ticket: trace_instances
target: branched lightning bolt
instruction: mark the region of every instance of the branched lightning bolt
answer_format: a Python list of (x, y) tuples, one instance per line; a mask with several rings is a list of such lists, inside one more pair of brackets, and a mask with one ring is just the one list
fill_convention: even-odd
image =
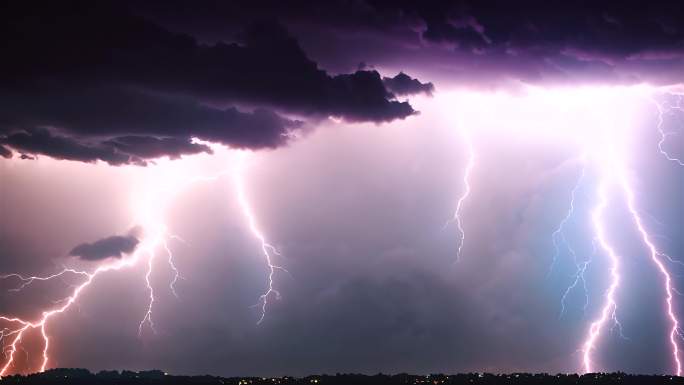
[[(163, 245), (168, 257), (167, 262), (170, 268), (174, 274), (173, 278), (169, 284), (169, 288), (172, 294), (177, 298), (179, 298), (177, 291), (175, 286), (179, 279), (184, 279), (176, 265), (175, 265), (173, 253), (169, 245), (167, 240), (163, 240)], [(188, 243), (183, 240), (183, 239), (176, 235), (169, 236), (172, 239), (176, 239), (184, 243)]]
[[(679, 340), (681, 333), (679, 322), (674, 310), (674, 294), (678, 294), (664, 261), (680, 263), (657, 249), (643, 222), (636, 204), (635, 194), (629, 183), (624, 164), (613, 151), (607, 151), (607, 157), (599, 157), (602, 174), (597, 191), (597, 202), (591, 211), (591, 220), (596, 242), (608, 257), (610, 264), (609, 284), (598, 318), (591, 322), (587, 336), (582, 346), (584, 371), (591, 372), (594, 367), (592, 357), (602, 330), (612, 321), (612, 329), (617, 328), (622, 336), (622, 328), (617, 318), (616, 294), (621, 282), (620, 271), (620, 256), (606, 235), (605, 212), (609, 203), (608, 188), (618, 188), (624, 197), (630, 215), (642, 242), (646, 246), (650, 259), (654, 263), (662, 277), (665, 294), (666, 315), (670, 325), (669, 337), (676, 374), (681, 375), (682, 368), (679, 356)], [(0, 279), (16, 279), (20, 283), (11, 291), (19, 291), (34, 283), (60, 279), (70, 275), (80, 276), (84, 280), (73, 287), (70, 295), (56, 301), (52, 307), (42, 311), (38, 320), (28, 320), (16, 317), (0, 315), (0, 320), (9, 325), (0, 331), (0, 347), (6, 356), (6, 362), (0, 369), (0, 377), (6, 375), (14, 365), (17, 352), (24, 349), (21, 345), (28, 332), (35, 331), (41, 334), (43, 345), (40, 371), (44, 371), (49, 362), (50, 339), (48, 333), (49, 321), (55, 316), (67, 311), (98, 276), (105, 273), (135, 266), (143, 259), (146, 263), (145, 282), (149, 295), (149, 299), (145, 314), (139, 325), (138, 333), (141, 334), (146, 323), (155, 332), (152, 311), (155, 300), (155, 293), (152, 283), (153, 268), (158, 248), (163, 247), (168, 257), (167, 262), (174, 274), (168, 289), (177, 297), (175, 285), (182, 277), (174, 262), (173, 254), (169, 245), (165, 227), (156, 222), (150, 226), (144, 226), (146, 234), (138, 248), (129, 257), (104, 263), (91, 271), (84, 271), (66, 267), (58, 273), (46, 276), (26, 276), (16, 273), (4, 275)], [(265, 290), (259, 297), (261, 313), (257, 323), (261, 325), (272, 298), (279, 299), (281, 295), (274, 282), (277, 270), (287, 271), (273, 261), (280, 254), (277, 249), (269, 243), (259, 226), (248, 200), (241, 169), (233, 173), (237, 201), (252, 234), (260, 244), (262, 254), (268, 270), (268, 280)], [(569, 250), (577, 267), (573, 282), (566, 290), (561, 299), (561, 317), (565, 310), (565, 301), (568, 294), (581, 283), (588, 301), (584, 273), (591, 260), (578, 261), (577, 255), (564, 236), (564, 227), (572, 216), (575, 208), (575, 195), (585, 173), (585, 168), (572, 191), (569, 210), (552, 235), (552, 239), (555, 250), (554, 263), (561, 253), (561, 243)], [(457, 260), (460, 260), (465, 240), (465, 233), (461, 216), (463, 207), (471, 192), (470, 178), (476, 162), (475, 148), (465, 131), (463, 135), (468, 151), (468, 157), (463, 176), (464, 189), (457, 202), (453, 217), (444, 227), (455, 221), (459, 232)], [(682, 95), (677, 94), (677, 105), (667, 105), (654, 101), (658, 111), (657, 129), (660, 135), (658, 150), (669, 161), (684, 166), (684, 161), (668, 153), (664, 148), (665, 140), (673, 134), (664, 129), (664, 114), (671, 110), (682, 110)], [(190, 182), (217, 179), (226, 172), (214, 176), (191, 178)]]
[(274, 263), (273, 258), (274, 255), (280, 256), (281, 255), (276, 248), (267, 241), (264, 235), (257, 225), (256, 220), (246, 196), (241, 167), (234, 175), (234, 181), (239, 205), (248, 222), (248, 226), (253, 235), (260, 243), (262, 253), (268, 268), (268, 282), (266, 290), (260, 295), (259, 300), (261, 307), (261, 314), (257, 324), (261, 324), (264, 319), (266, 313), (270, 298), (280, 299), (281, 295), (279, 291), (274, 286), (274, 277), (276, 270), (287, 272), (284, 268)]
[(475, 163), (476, 158), (474, 146), (469, 134), (465, 131), (463, 131), (462, 136), (467, 148), (467, 162), (464, 170), (463, 181), (463, 191), (457, 202), (455, 211), (453, 217), (445, 224), (444, 228), (448, 227), (451, 223), (455, 222), (459, 232), (459, 239), (457, 251), (457, 262), (461, 259), (462, 250), (465, 242), (465, 232), (461, 216), (461, 212), (464, 204), (471, 192), (470, 179)]
[(576, 254), (573, 248), (568, 243), (563, 230), (567, 223), (572, 217), (574, 215), (576, 194), (586, 173), (586, 165), (583, 166), (570, 195), (570, 203), (566, 214), (552, 234), (552, 241), (554, 248), (554, 253), (551, 265), (549, 271), (549, 275), (556, 264), (561, 252), (560, 248), (561, 244), (565, 245), (568, 250), (575, 260), (575, 264), (577, 265)]
[(65, 269), (58, 273), (44, 277), (26, 277), (16, 274), (10, 274), (9, 277), (17, 277), (23, 282), (21, 287), (25, 287), (32, 282), (39, 281), (45, 281), (71, 273), (81, 275), (86, 278), (81, 284), (77, 285), (69, 296), (59, 301), (62, 305), (51, 309), (43, 311), (40, 318), (36, 321), (29, 321), (21, 318), (8, 316), (0, 316), (1, 320), (17, 327), (3, 329), (2, 338), (13, 337), (6, 351), (7, 360), (0, 370), (0, 377), (6, 375), (14, 363), (15, 355), (24, 336), (29, 330), (39, 330), (43, 340), (42, 360), (39, 371), (45, 371), (49, 361), (48, 351), (50, 344), (50, 339), (47, 333), (48, 322), (56, 315), (66, 312), (78, 299), (83, 291), (100, 275), (110, 271), (116, 271), (136, 265), (142, 253), (148, 253), (160, 243), (160, 233), (145, 239), (139, 247), (130, 257), (101, 265), (91, 272), (69, 269)]
[[(146, 259), (145, 285), (148, 291), (148, 303), (143, 318), (140, 323), (138, 332), (141, 336), (145, 323), (156, 333), (152, 316), (155, 294), (151, 278), (152, 278), (156, 248), (163, 246), (168, 255), (168, 263), (175, 276), (169, 286), (172, 293), (177, 296), (175, 284), (182, 277), (174, 262), (173, 255), (167, 239), (181, 239), (176, 236), (168, 236), (164, 225), (148, 212), (139, 213), (146, 223), (145, 228), (146, 235), (132, 255), (127, 258), (103, 264), (91, 272), (69, 268), (65, 268), (59, 272), (48, 276), (26, 276), (16, 273), (0, 276), (3, 279), (19, 279), (19, 286), (9, 290), (19, 291), (38, 281), (49, 281), (55, 279), (61, 279), (68, 274), (81, 276), (86, 279), (78, 285), (69, 285), (74, 288), (69, 296), (52, 302), (58, 306), (42, 312), (40, 318), (35, 321), (31, 321), (16, 317), (0, 316), (0, 320), (15, 326), (4, 329), (0, 337), (0, 343), (6, 339), (11, 339), (7, 348), (3, 343), (2, 348), (6, 355), (7, 360), (0, 370), (0, 377), (6, 375), (13, 365), (15, 360), (15, 355), (26, 333), (32, 330), (39, 330), (43, 341), (43, 358), (39, 371), (44, 371), (49, 362), (48, 351), (50, 344), (50, 339), (47, 332), (49, 321), (55, 316), (69, 310), (72, 305), (76, 304), (82, 292), (91, 285), (99, 275), (112, 271), (116, 271), (137, 265), (141, 259)], [(191, 178), (189, 183), (205, 179), (197, 178)], [(143, 212), (148, 205), (142, 204)], [(160, 189), (158, 193), (164, 191)]]
[(676, 163), (680, 166), (684, 166), (684, 160), (670, 154), (663, 148), (664, 144), (668, 137), (676, 133), (666, 131), (663, 126), (664, 122), (664, 113), (674, 110), (684, 112), (684, 105), (682, 105), (684, 100), (684, 94), (674, 93), (670, 93), (670, 95), (675, 96), (677, 100), (674, 105), (666, 105), (657, 101), (655, 97), (651, 97), (651, 100), (656, 107), (658, 115), (657, 128), (660, 138), (657, 144), (659, 152), (669, 161)]
[(585, 299), (583, 306), (583, 310), (585, 313), (589, 303), (588, 287), (587, 289), (586, 281), (584, 275), (588, 266), (591, 262), (591, 258), (576, 264), (577, 269), (573, 276), (573, 280), (571, 284), (567, 287), (563, 294), (561, 298), (561, 311), (559, 317), (563, 317), (566, 309), (566, 303), (567, 297), (573, 289), (574, 290), (581, 282), (583, 292)]
[[(144, 315), (138, 326), (138, 334), (142, 336), (143, 328), (147, 325), (156, 334), (155, 324), (153, 320), (153, 306), (156, 300), (154, 286), (152, 282), (153, 271), (158, 249), (163, 247), (167, 255), (167, 263), (173, 274), (169, 287), (172, 294), (177, 297), (176, 283), (183, 278), (174, 261), (174, 257), (169, 241), (174, 239), (186, 243), (182, 238), (167, 233), (166, 227), (157, 216), (147, 212), (147, 206), (158, 200), (160, 194), (165, 192), (172, 194), (178, 191), (181, 187), (198, 182), (215, 181), (227, 174), (233, 174), (235, 183), (238, 203), (252, 233), (260, 242), (262, 251), (268, 267), (268, 282), (266, 291), (260, 295), (261, 314), (257, 324), (263, 322), (271, 297), (280, 298), (280, 293), (275, 287), (274, 281), (276, 270), (288, 271), (272, 262), (275, 255), (280, 255), (274, 246), (268, 243), (265, 237), (258, 227), (245, 191), (241, 170), (226, 169), (215, 174), (196, 176), (186, 179), (179, 185), (173, 185), (155, 190), (142, 205), (141, 221), (145, 234), (138, 247), (131, 255), (124, 259), (111, 261), (101, 265), (91, 272), (66, 267), (57, 273), (46, 276), (26, 276), (15, 273), (0, 276), (0, 279), (18, 279), (18, 286), (9, 290), (20, 291), (33, 283), (62, 279), (70, 274), (85, 278), (80, 284), (70, 285), (73, 289), (68, 297), (53, 301), (55, 307), (42, 312), (40, 318), (34, 321), (16, 317), (0, 315), (0, 320), (9, 325), (0, 331), (0, 347), (6, 358), (5, 364), (0, 369), (0, 377), (4, 376), (13, 368), (17, 351), (23, 350), (22, 341), (28, 332), (38, 330), (43, 340), (43, 358), (39, 370), (44, 372), (49, 362), (48, 354), (50, 343), (48, 332), (49, 321), (57, 315), (66, 312), (72, 305), (77, 304), (80, 296), (101, 274), (135, 266), (144, 260), (146, 268), (144, 279), (148, 295), (148, 300)], [(224, 147), (208, 143), (215, 152), (225, 151)]]
[(60, 278), (69, 273), (79, 275), (87, 275), (87, 273), (73, 269), (65, 268), (59, 272), (45, 277), (33, 276), (27, 277), (20, 274), (15, 273), (0, 275), (0, 279), (5, 279), (16, 278), (22, 283), (17, 287), (8, 290), (12, 292), (17, 292), (22, 290), (36, 281), (48, 281), (52, 280), (56, 278)]
[[(682, 374), (682, 366), (679, 356), (680, 349), (678, 339), (682, 337), (678, 319), (674, 310), (674, 294), (678, 292), (673, 286), (671, 276), (662, 259), (674, 262), (672, 258), (658, 250), (647, 230), (636, 206), (635, 194), (629, 182), (627, 174), (623, 160), (616, 156), (615, 151), (607, 150), (608, 156), (602, 160), (603, 175), (599, 192), (599, 202), (592, 215), (597, 240), (611, 260), (611, 283), (606, 294), (606, 298), (599, 318), (591, 323), (588, 336), (583, 345), (583, 357), (584, 369), (587, 373), (592, 371), (591, 353), (595, 349), (595, 345), (601, 329), (610, 317), (614, 322), (614, 327), (618, 327), (622, 337), (622, 328), (615, 315), (617, 307), (615, 300), (615, 293), (620, 282), (619, 267), (619, 257), (606, 238), (603, 221), (603, 212), (608, 204), (605, 190), (610, 181), (620, 190), (625, 199), (628, 211), (633, 221), (641, 240), (646, 247), (650, 258), (662, 276), (665, 296), (666, 317), (670, 323), (669, 339), (675, 372), (678, 376)], [(666, 157), (671, 160), (666, 153)]]
[(598, 190), (599, 201), (592, 211), (591, 217), (596, 237), (600, 246), (606, 253), (610, 260), (610, 284), (605, 296), (605, 300), (601, 309), (599, 318), (595, 320), (590, 324), (588, 336), (583, 345), (583, 361), (585, 373), (591, 372), (593, 368), (591, 358), (591, 354), (594, 349), (601, 330), (610, 319), (616, 322), (616, 315), (617, 305), (615, 299), (615, 294), (620, 282), (619, 266), (620, 267), (619, 257), (614, 249), (608, 241), (606, 236), (603, 221), (603, 215), (608, 203), (606, 194), (607, 182), (604, 178), (600, 183)]
[[(275, 287), (274, 281), (276, 269), (290, 274), (284, 267), (277, 265), (273, 262), (274, 256), (282, 256), (277, 249), (267, 241), (265, 236), (258, 226), (256, 219), (248, 199), (243, 177), (245, 158), (248, 154), (241, 151), (235, 151), (238, 157), (237, 162), (237, 167), (225, 170), (214, 176), (204, 177), (200, 177), (197, 179), (206, 181), (215, 180), (224, 175), (228, 174), (232, 174), (238, 203), (239, 207), (247, 222), (250, 231), (260, 244), (261, 250), (268, 269), (267, 289), (259, 296), (259, 301), (256, 306), (260, 305), (261, 313), (257, 322), (257, 325), (261, 324), (265, 317), (270, 298), (281, 299), (281, 294)], [(207, 145), (216, 153), (224, 151), (223, 147), (214, 143), (194, 139), (196, 143)]]
[(560, 254), (560, 247), (562, 243), (571, 255), (574, 263), (576, 267), (576, 271), (573, 276), (573, 281), (565, 290), (561, 298), (561, 308), (560, 317), (564, 316), (567, 296), (581, 283), (585, 299), (583, 310), (584, 308), (585, 312), (588, 305), (589, 298), (584, 274), (591, 261), (590, 259), (579, 261), (577, 254), (568, 242), (564, 233), (564, 227), (574, 214), (575, 206), (575, 201), (578, 189), (586, 175), (585, 155), (581, 160), (583, 165), (579, 176), (574, 187), (571, 192), (570, 203), (566, 216), (562, 220), (557, 228), (552, 235), (552, 239), (555, 252), (549, 273), (553, 269)]
[(149, 254), (147, 261), (147, 270), (145, 276), (145, 281), (146, 285), (149, 295), (149, 299), (147, 308), (145, 314), (143, 318), (140, 322), (138, 330), (138, 335), (141, 336), (142, 335), (143, 327), (146, 323), (148, 324), (153, 333), (157, 333), (154, 322), (152, 318), (152, 313), (153, 305), (155, 301), (154, 289), (151, 282), (151, 277), (153, 270), (153, 264), (156, 255), (154, 251), (150, 249)]
[(676, 374), (681, 376), (682, 367), (679, 355), (679, 348), (677, 338), (680, 337), (680, 332), (679, 322), (674, 310), (673, 303), (673, 289), (672, 280), (669, 271), (660, 258), (664, 256), (656, 247), (646, 229), (636, 207), (635, 199), (635, 195), (631, 187), (629, 186), (627, 178), (624, 172), (620, 172), (620, 184), (624, 194), (625, 194), (628, 208), (643, 242), (647, 247), (651, 259), (656, 266), (663, 277), (663, 282), (666, 295), (665, 301), (667, 313), (671, 326), (669, 337), (672, 348), (673, 359), (676, 366)]

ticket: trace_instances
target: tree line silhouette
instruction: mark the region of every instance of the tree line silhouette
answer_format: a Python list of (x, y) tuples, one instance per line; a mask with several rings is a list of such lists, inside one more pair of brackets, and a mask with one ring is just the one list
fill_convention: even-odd
[(372, 375), (352, 374), (318, 375), (303, 377), (246, 377), (188, 376), (171, 375), (159, 370), (155, 370), (135, 372), (126, 370), (122, 371), (103, 371), (92, 373), (85, 369), (52, 369), (45, 372), (26, 375), (13, 375), (0, 378), (0, 385), (55, 385), (59, 384), (76, 385), (498, 385), (502, 384), (519, 385), (529, 385), (556, 384), (561, 385), (580, 384), (618, 384), (622, 385), (679, 384), (684, 385), (684, 377), (664, 375), (635, 375), (618, 372), (614, 373), (568, 374), (541, 374), (519, 373), (506, 374), (468, 373), (452, 375), (434, 374), (425, 376), (404, 374), (388, 375), (382, 374)]

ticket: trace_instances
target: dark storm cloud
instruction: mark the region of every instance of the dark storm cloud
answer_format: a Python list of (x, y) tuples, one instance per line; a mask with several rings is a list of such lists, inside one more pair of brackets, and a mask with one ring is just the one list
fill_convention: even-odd
[(4, 158), (11, 158), (12, 156), (12, 152), (4, 146), (0, 145), (0, 156)]
[(684, 63), (684, 11), (677, 2), (667, 1), (639, 2), (635, 1), (553, 2), (533, 0), (511, 2), (493, 1), (423, 1), (346, 0), (323, 2), (297, 1), (284, 4), (270, 0), (228, 4), (209, 0), (191, 5), (182, 1), (165, 2), (163, 7), (155, 2), (134, 6), (137, 11), (179, 31), (191, 31), (207, 41), (214, 41), (222, 38), (233, 30), (221, 23), (229, 20), (233, 25), (266, 16), (279, 19), (293, 31), (310, 54), (328, 67), (343, 70), (353, 68), (361, 61), (374, 65), (407, 68), (424, 73), (455, 77), (460, 81), (483, 84), (500, 81), (504, 78), (534, 82), (573, 81), (615, 83), (635, 83), (644, 81), (661, 84), (681, 82)]
[(119, 165), (129, 162), (129, 156), (118, 152), (112, 146), (104, 146), (97, 144), (87, 144), (81, 143), (71, 137), (58, 135), (54, 135), (46, 129), (36, 128), (14, 133), (0, 139), (4, 145), (5, 144), (19, 151), (29, 153), (46, 155), (58, 159), (62, 159), (89, 162), (100, 160), (113, 165)]
[[(229, 146), (255, 149), (276, 147), (286, 143), (290, 132), (302, 124), (282, 115), (293, 114), (317, 119), (331, 115), (350, 121), (384, 122), (403, 118), (416, 113), (408, 103), (395, 100), (376, 71), (358, 71), (348, 74), (330, 75), (309, 58), (285, 28), (276, 22), (253, 23), (241, 30), (234, 41), (203, 45), (190, 35), (171, 32), (112, 3), (95, 4), (85, 2), (32, 7), (27, 4), (13, 4), (3, 14), (2, 26), (4, 61), (0, 64), (3, 104), (0, 113), (0, 134), (6, 134), (5, 143), (27, 152), (34, 148), (44, 154), (61, 153), (63, 159), (101, 159), (113, 164), (127, 163), (120, 152), (135, 158), (149, 158), (164, 155), (175, 156), (207, 150), (189, 143), (191, 137), (220, 142)], [(19, 132), (39, 127), (70, 134), (74, 143), (69, 145), (64, 137), (57, 143), (60, 148), (51, 151), (46, 140), (31, 144), (27, 142), (35, 135)], [(111, 139), (116, 136), (136, 136), (141, 138)], [(241, 111), (229, 105), (241, 106), (251, 112)], [(47, 139), (48, 135), (43, 130), (40, 139)], [(85, 144), (97, 141), (96, 147)]]
[(417, 79), (412, 78), (404, 73), (402, 72), (392, 78), (388, 77), (383, 77), (383, 82), (387, 88), (390, 91), (397, 95), (409, 95), (423, 93), (430, 96), (434, 91), (434, 85), (431, 83), (422, 83)]
[(436, 44), (442, 44), (459, 54), (460, 60), (455, 59), (454, 68), (460, 65), (475, 71), (483, 64), (492, 71), (514, 75), (524, 80), (543, 80), (558, 77), (570, 77), (577, 81), (588, 80), (627, 82), (649, 81), (660, 82), (680, 82), (682, 78), (681, 66), (684, 62), (684, 12), (679, 4), (670, 1), (642, 2), (629, 1), (565, 2), (526, 1), (518, 2), (482, 1), (415, 2), (405, 1), (395, 2), (369, 0), (370, 4), (380, 13), (399, 13), (406, 16), (406, 23), (418, 17), (424, 24), (415, 30), (425, 42)]
[[(46, 143), (27, 144), (27, 130), (48, 129), (52, 136), (70, 137), (76, 145), (41, 152), (47, 154), (75, 147), (77, 154), (63, 154), (63, 158), (109, 159), (110, 164), (141, 163), (155, 156), (190, 154), (206, 150), (190, 142), (192, 137), (250, 149), (273, 148), (287, 144), (292, 132), (304, 126), (290, 115), (312, 121), (332, 115), (350, 121), (385, 122), (415, 114), (409, 103), (396, 100), (395, 95), (432, 92), (432, 85), (402, 74), (390, 79), (373, 70), (357, 70), (359, 62), (436, 74), (440, 78), (468, 84), (490, 84), (512, 79), (529, 82), (680, 83), (684, 64), (684, 11), (673, 2), (650, 2), (647, 6), (634, 2), (552, 3), (529, 0), (513, 4), (490, 1), (409, 2), (370, 1), (294, 2), (257, 1), (252, 3), (201, 2), (91, 3), (48, 4), (37, 7), (15, 2), (2, 13), (3, 60), (0, 64), (1, 105), (0, 110), (0, 137), (21, 134), (26, 148), (39, 148)], [(351, 74), (332, 74), (321, 69), (319, 63), (334, 69), (353, 67)], [(117, 140), (131, 135), (138, 139)]]
[(21, 151), (47, 155), (61, 159), (90, 161), (101, 160), (113, 164), (135, 163), (144, 165), (144, 160), (165, 155), (174, 158), (184, 155), (210, 151), (207, 146), (194, 143), (190, 139), (194, 137), (238, 148), (262, 149), (279, 147), (287, 142), (289, 132), (302, 126), (301, 122), (284, 118), (271, 111), (259, 108), (251, 112), (242, 112), (233, 107), (212, 107), (187, 97), (154, 94), (136, 89), (110, 86), (42, 90), (34, 88), (27, 92), (0, 92), (7, 102), (0, 107), (0, 113), (4, 118), (8, 133), (0, 142)]
[(129, 235), (125, 236), (112, 236), (98, 240), (92, 243), (84, 243), (77, 246), (71, 250), (70, 255), (77, 257), (84, 260), (95, 261), (112, 257), (115, 258), (119, 258), (124, 254), (128, 254), (134, 251), (139, 242), (139, 240), (133, 235)]
[[(258, 104), (297, 113), (319, 115), (338, 115), (353, 121), (383, 121), (406, 117), (414, 112), (408, 104), (390, 100), (392, 95), (386, 91), (377, 72), (361, 71), (351, 74), (332, 76), (317, 67), (316, 63), (308, 58), (295, 39), (279, 24), (272, 22), (251, 23), (238, 37), (240, 41), (209, 45), (199, 44), (193, 37), (169, 32), (145, 20), (106, 6), (85, 6), (81, 9), (68, 11), (56, 4), (54, 9), (27, 10), (21, 9), (6, 13), (7, 59), (3, 63), (6, 84), (24, 89), (26, 82), (36, 85), (46, 82), (73, 83), (80, 85), (98, 83), (135, 85), (142, 88), (193, 96), (204, 101)], [(50, 12), (57, 13), (47, 24), (42, 21)], [(48, 35), (50, 43), (44, 43)]]
[(593, 54), (597, 58), (625, 58), (647, 51), (671, 51), (682, 52), (682, 32), (680, 23), (684, 14), (677, 4), (670, 2), (654, 2), (647, 6), (640, 2), (629, 1), (619, 2), (559, 2), (527, 1), (512, 3), (488, 1), (468, 1), (426, 5), (407, 2), (397, 7), (408, 12), (416, 12), (426, 23), (426, 28), (423, 32), (423, 38), (435, 41), (449, 41), (474, 50), (487, 50), (494, 47), (506, 47), (510, 49), (533, 49), (539, 52), (562, 52), (572, 50)]
[(155, 158), (167, 155), (172, 158), (177, 158), (184, 154), (191, 154), (201, 152), (211, 152), (211, 149), (205, 145), (193, 143), (185, 139), (173, 138), (161, 138), (146, 136), (125, 136), (121, 137), (117, 137), (104, 143), (111, 146), (121, 152), (133, 155), (142, 158)]
[[(140, 136), (130, 136), (118, 137), (102, 142), (83, 142), (73, 137), (54, 134), (43, 128), (36, 128), (12, 133), (0, 139), (1, 142), (21, 152), (44, 155), (57, 159), (87, 162), (103, 161), (111, 165), (119, 165), (130, 163), (142, 165), (146, 163), (143, 159), (164, 156), (176, 158), (184, 154), (192, 154), (202, 152), (211, 152), (209, 146), (193, 143), (189, 139), (171, 138), (163, 138)], [(23, 153), (21, 159), (33, 159), (33, 157)]]

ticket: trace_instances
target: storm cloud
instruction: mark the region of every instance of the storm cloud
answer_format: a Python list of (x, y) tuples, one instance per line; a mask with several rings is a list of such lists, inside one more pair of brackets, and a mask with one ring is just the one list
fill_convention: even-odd
[(684, 64), (684, 12), (675, 1), (656, 1), (646, 4), (637, 1), (553, 2), (530, 0), (512, 2), (463, 0), (418, 2), (377, 0), (316, 2), (303, 1), (289, 2), (286, 6), (271, 0), (254, 1), (247, 4), (227, 3), (204, 0), (190, 6), (183, 1), (139, 4), (132, 6), (139, 12), (174, 30), (190, 31), (208, 41), (220, 40), (246, 21), (267, 17), (277, 18), (293, 32), (307, 52), (325, 66), (338, 71), (355, 69), (360, 61), (379, 68), (403, 69), (430, 75), (432, 81), (443, 80), (474, 86), (501, 86), (513, 81), (541, 84), (576, 83), (633, 84), (637, 83), (668, 84), (678, 83), (682, 77), (681, 69)]
[(144, 164), (146, 159), (167, 156), (174, 158), (184, 155), (210, 151), (209, 147), (192, 142), (192, 138), (198, 138), (238, 148), (260, 149), (278, 147), (286, 144), (290, 133), (302, 126), (302, 122), (282, 117), (270, 110), (259, 108), (251, 112), (242, 112), (234, 107), (209, 107), (187, 97), (157, 96), (136, 89), (112, 87), (91, 87), (75, 90), (54, 90), (17, 94), (5, 93), (8, 102), (0, 108), (5, 118), (13, 123), (9, 133), (0, 138), (0, 142), (18, 151), (50, 156), (55, 158), (89, 162), (99, 160), (115, 165), (131, 163)]
[[(112, 3), (77, 3), (36, 7), (14, 3), (3, 15), (3, 50), (7, 59), (0, 63), (3, 105), (0, 109), (0, 141), (17, 150), (75, 160), (103, 160), (111, 164), (144, 163), (144, 159), (166, 155), (173, 157), (207, 150), (189, 142), (193, 137), (218, 142), (232, 147), (253, 149), (274, 148), (286, 144), (292, 131), (302, 127), (302, 121), (286, 117), (292, 115), (317, 120), (331, 115), (352, 122), (383, 122), (405, 118), (415, 113), (409, 102), (397, 101), (376, 71), (358, 71), (347, 74), (330, 75), (309, 58), (285, 28), (276, 21), (253, 22), (236, 34), (234, 41), (205, 44), (186, 34), (169, 31)], [(48, 139), (52, 139), (56, 147), (52, 149)], [(43, 134), (36, 137), (36, 128)]]
[[(12, 3), (1, 16), (4, 59), (0, 65), (1, 105), (0, 110), (0, 141), (6, 144), (1, 156), (10, 157), (9, 150), (91, 161), (101, 160), (114, 164), (144, 164), (158, 156), (178, 157), (207, 150), (192, 143), (193, 137), (237, 148), (270, 149), (287, 145), (297, 132), (330, 116), (350, 122), (389, 122), (416, 114), (409, 102), (396, 100), (396, 96), (433, 93), (433, 83), (417, 80), (403, 72), (393, 77), (374, 69), (360, 70), (359, 63), (369, 63), (366, 67), (415, 72), (446, 83), (482, 86), (507, 86), (515, 82), (538, 83), (674, 84), (681, 80), (684, 63), (684, 11), (673, 2), (595, 2), (591, 3), (526, 1), (509, 4), (493, 1), (468, 1), (400, 2), (378, 0), (317, 2), (299, 1), (287, 4), (266, 0), (244, 3), (205, 1), (195, 2), (73, 2), (32, 7), (25, 3)], [(45, 142), (29, 143), (36, 129), (48, 130), (51, 137), (67, 137), (74, 145), (50, 147)], [(10, 144), (12, 135), (21, 135), (23, 146)], [(59, 155), (68, 147), (77, 152)]]
[(108, 258), (121, 258), (123, 254), (128, 254), (134, 251), (139, 242), (139, 240), (133, 235), (120, 236), (119, 234), (98, 240), (92, 243), (85, 243), (78, 245), (71, 250), (70, 255), (88, 261), (96, 261)]
[[(166, 241), (127, 269), (100, 275), (73, 306), (50, 323), (49, 366), (145, 370), (155, 367), (175, 374), (221, 374), (233, 376), (275, 376), (346, 372), (572, 372), (583, 369), (578, 349), (603, 305), (611, 260), (592, 240), (603, 166), (578, 161), (589, 139), (598, 150), (604, 120), (602, 102), (582, 98), (588, 109), (573, 110), (571, 99), (550, 99), (528, 104), (504, 86), (536, 83), (554, 95), (556, 85), (674, 84), (682, 81), (682, 11), (671, 3), (498, 1), (254, 1), (178, 0), (126, 2), (11, 3), (1, 15), (0, 115), (0, 272), (47, 276), (67, 266), (92, 272), (100, 263), (120, 261), (141, 248), (142, 234), (122, 233), (132, 222), (165, 229)], [(625, 208), (617, 185), (606, 188), (606, 234), (623, 260), (617, 313), (627, 341), (607, 324), (593, 353), (597, 370), (670, 374), (672, 363), (662, 281)], [(682, 167), (662, 157), (659, 147), (681, 158), (682, 97), (673, 94), (668, 113), (645, 100), (641, 107), (615, 109), (629, 121), (615, 143), (624, 142), (635, 199), (660, 250), (674, 258), (684, 256)], [(17, 294), (17, 277), (0, 280), (0, 308), (32, 320), (69, 293), (84, 277), (67, 273), (63, 281), (35, 282)], [(259, 304), (270, 277), (261, 242), (276, 247), (274, 281), (263, 323)], [(43, 346), (28, 338), (14, 370), (38, 368)], [(140, 322), (150, 305), (150, 289), (154, 289), (155, 334)], [(242, 167), (235, 153), (205, 142), (254, 151)], [(158, 157), (183, 158), (183, 162), (159, 162), (158, 167), (108, 167), (153, 164)], [(672, 288), (684, 286), (677, 264), (672, 264)], [(461, 228), (452, 219), (465, 190)], [(586, 281), (578, 283), (578, 263), (587, 261)], [(473, 151), (473, 173), (467, 174), (469, 151)], [(683, 301), (675, 300), (677, 315), (684, 313)]]
[(389, 90), (398, 95), (410, 95), (423, 93), (431, 96), (434, 91), (434, 85), (431, 83), (421, 83), (418, 79), (414, 79), (402, 72), (394, 77), (384, 77), (383, 82)]

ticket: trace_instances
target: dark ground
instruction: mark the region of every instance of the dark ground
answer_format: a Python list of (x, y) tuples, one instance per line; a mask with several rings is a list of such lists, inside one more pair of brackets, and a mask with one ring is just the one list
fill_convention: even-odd
[(684, 384), (684, 377), (643, 375), (631, 375), (623, 373), (601, 373), (581, 375), (573, 374), (568, 375), (560, 374), (556, 375), (520, 373), (493, 375), (474, 373), (450, 375), (437, 374), (425, 376), (403, 374), (391, 375), (372, 375), (346, 374), (311, 376), (302, 378), (286, 377), (267, 378), (255, 377), (232, 377), (228, 378), (211, 376), (183, 376), (169, 375), (157, 370), (140, 372), (122, 371), (103, 371), (95, 374), (83, 369), (53, 369), (39, 374), (6, 376), (0, 380), (0, 385), (49, 384), (95, 385), (99, 384), (114, 385), (169, 385), (178, 384), (207, 385), (346, 385), (404, 385), (513, 384), (636, 384), (642, 385), (655, 384)]

